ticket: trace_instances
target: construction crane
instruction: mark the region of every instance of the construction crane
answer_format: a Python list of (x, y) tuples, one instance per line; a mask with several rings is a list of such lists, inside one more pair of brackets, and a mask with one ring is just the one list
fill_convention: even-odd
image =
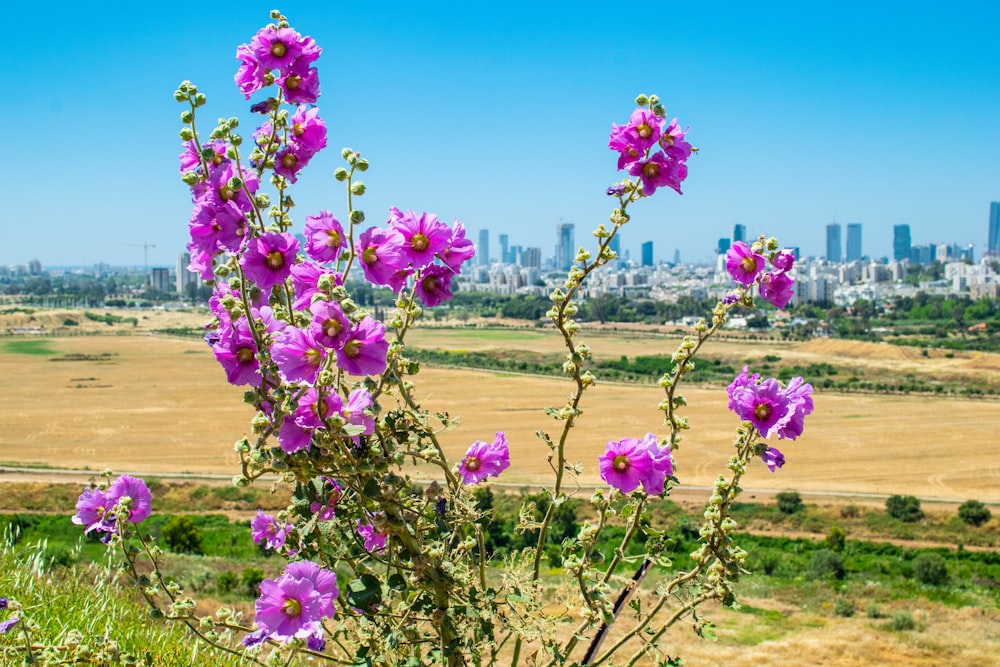
[(144, 251), (144, 272), (143, 276), (145, 282), (148, 286), (149, 280), (148, 257), (148, 248), (156, 248), (155, 244), (145, 242), (143, 243), (127, 243), (122, 245), (125, 245), (135, 247), (143, 247)]

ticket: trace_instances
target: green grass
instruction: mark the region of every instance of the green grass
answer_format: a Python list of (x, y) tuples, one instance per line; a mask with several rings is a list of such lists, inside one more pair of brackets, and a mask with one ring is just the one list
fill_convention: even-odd
[(24, 354), (40, 356), (49, 356), (57, 354), (51, 347), (51, 341), (42, 339), (27, 339), (23, 340), (9, 340), (3, 342), (3, 351), (12, 354)]

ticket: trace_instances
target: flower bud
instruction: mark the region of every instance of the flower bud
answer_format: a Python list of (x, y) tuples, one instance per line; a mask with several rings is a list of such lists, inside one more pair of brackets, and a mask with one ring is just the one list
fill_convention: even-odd
[(660, 99), (657, 95), (653, 94), (654, 95), (650, 95), (648, 99), (648, 103), (652, 105), (657, 105), (660, 103)]
[(353, 150), (348, 147), (346, 147), (342, 149), (341, 154), (342, 158), (346, 160), (354, 153)]
[(186, 124), (190, 124), (194, 119), (194, 113), (190, 110), (184, 110), (180, 115), (181, 122)]
[(236, 442), (234, 446), (234, 451), (241, 453), (249, 453), (250, 449), (250, 443), (246, 438), (242, 438), (242, 439)]
[(351, 184), (350, 189), (352, 194), (360, 196), (364, 194), (366, 190), (366, 187), (364, 183), (360, 181), (356, 181)]
[(207, 100), (206, 96), (202, 93), (198, 93), (195, 95), (194, 102), (195, 106), (202, 106), (206, 104)]
[(644, 94), (639, 94), (635, 99), (635, 104), (638, 106), (646, 106), (650, 101), (648, 97)]
[(228, 120), (228, 125), (230, 129), (235, 129), (239, 124), (239, 120), (238, 118), (234, 116), (235, 117), (230, 117)]
[(175, 101), (180, 102), (187, 101), (188, 97), (185, 93), (178, 89), (174, 92)]
[(369, 164), (367, 160), (362, 158), (357, 161), (356, 167), (359, 171), (364, 172), (368, 170)]
[(198, 174), (194, 171), (189, 171), (182, 174), (181, 179), (187, 186), (192, 186), (200, 180)]
[(350, 220), (352, 224), (360, 224), (365, 220), (365, 216), (363, 211), (355, 209), (350, 212)]
[(334, 172), (334, 177), (337, 181), (341, 182), (347, 179), (348, 173), (346, 169), (342, 167), (338, 167)]
[(192, 140), (194, 136), (194, 132), (188, 127), (183, 127), (179, 132), (180, 138), (184, 141), (188, 141)]
[(239, 488), (245, 488), (250, 486), (250, 480), (242, 475), (238, 475), (233, 478), (232, 482), (234, 487)]

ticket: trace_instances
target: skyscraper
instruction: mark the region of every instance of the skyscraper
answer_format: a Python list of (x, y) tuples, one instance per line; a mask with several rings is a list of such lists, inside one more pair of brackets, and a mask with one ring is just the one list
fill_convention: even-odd
[(911, 250), (911, 241), (910, 228), (908, 224), (901, 224), (893, 226), (893, 259), (897, 261), (906, 260), (910, 260)]
[(846, 230), (847, 234), (846, 239), (846, 261), (849, 262), (860, 260), (862, 257), (862, 225), (859, 223), (849, 223)]
[(841, 226), (837, 223), (831, 223), (826, 226), (826, 258), (828, 262), (834, 263), (838, 263), (842, 262)]
[(615, 252), (617, 256), (621, 257), (621, 233), (619, 230), (611, 240), (609, 244), (609, 248), (614, 252)]
[(503, 263), (513, 263), (509, 255), (509, 238), (507, 234), (500, 234), (499, 237), (500, 251), (501, 249), (500, 261)]
[(718, 255), (722, 255), (727, 253), (731, 246), (731, 239), (723, 237), (718, 240), (717, 245), (716, 251)]
[(477, 264), (480, 265), (489, 265), (490, 261), (489, 250), (489, 229), (482, 229), (479, 233), (479, 241), (476, 253), (478, 259)]
[(176, 292), (181, 295), (185, 295), (187, 291), (188, 285), (196, 281), (196, 274), (188, 270), (188, 266), (192, 260), (189, 253), (185, 252), (179, 254), (176, 261), (175, 274), (175, 284)]
[(991, 202), (990, 207), (989, 229), (986, 249), (988, 254), (995, 256), (1000, 256), (1000, 202)]
[(528, 247), (523, 250), (521, 254), (521, 266), (528, 268), (541, 268), (541, 249), (536, 247)]
[(564, 271), (568, 271), (574, 263), (576, 252), (574, 237), (574, 225), (571, 223), (561, 223), (557, 225), (557, 241), (555, 257), (557, 270)]
[(648, 241), (641, 244), (641, 265), (645, 267), (649, 267), (653, 266), (653, 241)]
[(746, 242), (747, 236), (746, 226), (742, 224), (736, 224), (733, 226), (732, 237), (732, 243), (736, 243), (738, 241)]

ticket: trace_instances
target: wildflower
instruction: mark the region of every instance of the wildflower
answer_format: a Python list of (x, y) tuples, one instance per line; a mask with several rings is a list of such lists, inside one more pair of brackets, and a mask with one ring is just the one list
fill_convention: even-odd
[(777, 251), (771, 261), (772, 265), (779, 271), (789, 271), (792, 267), (794, 263), (794, 255), (791, 251), (785, 250)]
[(447, 246), (451, 236), (451, 230), (437, 219), (434, 214), (422, 213), (418, 215), (412, 211), (401, 212), (393, 206), (390, 210), (389, 226), (402, 236), (401, 250), (404, 264), (409, 264), (416, 270), (426, 267), (433, 262), (435, 256)]
[(464, 224), (460, 221), (456, 220), (453, 225), (450, 238), (446, 246), (438, 253), (438, 257), (456, 274), (460, 273), (462, 264), (472, 258), (475, 254), (475, 247), (472, 241), (466, 238)]
[[(252, 172), (242, 173), (235, 164), (228, 160), (218, 165), (210, 165), (208, 178), (204, 183), (196, 185), (194, 189), (197, 200), (207, 200), (217, 207), (221, 207), (227, 202), (233, 201), (242, 213), (248, 213), (253, 207), (252, 195), (258, 190), (259, 184), (256, 175)], [(233, 187), (238, 182), (240, 187)]]
[(751, 422), (764, 438), (774, 435), (789, 415), (789, 410), (792, 405), (788, 397), (781, 388), (777, 380), (769, 377), (758, 384), (747, 384), (735, 397), (735, 412), (741, 419)]
[(375, 284), (387, 286), (395, 283), (395, 272), (405, 266), (405, 261), (402, 250), (403, 242), (403, 237), (395, 230), (386, 231), (372, 226), (359, 236), (356, 248), (358, 258), (366, 279)]
[(262, 290), (266, 290), (285, 281), (289, 276), (299, 245), (298, 239), (288, 233), (269, 232), (259, 237), (249, 240), (241, 264), (247, 279), (257, 284)]
[(319, 283), (325, 276), (337, 285), (342, 285), (342, 274), (332, 272), (313, 262), (304, 261), (291, 266), (290, 273), (294, 291), (296, 296), (293, 305), (294, 309), (301, 310), (309, 308), (313, 300), (313, 296), (320, 293)]
[(599, 457), (599, 466), (602, 479), (623, 493), (629, 493), (638, 487), (642, 481), (651, 477), (653, 470), (653, 463), (645, 444), (633, 438), (625, 438), (620, 440), (608, 442), (605, 454)]
[(350, 374), (356, 376), (381, 374), (387, 367), (386, 357), (389, 345), (385, 337), (385, 328), (383, 324), (372, 318), (366, 316), (361, 322), (352, 326), (342, 346), (337, 349), (336, 359), (338, 367)]
[(622, 196), (626, 191), (626, 187), (624, 183), (619, 183), (608, 187), (605, 193), (609, 196)]
[(107, 500), (113, 505), (126, 508), (128, 512), (128, 521), (132, 523), (140, 523), (151, 515), (152, 500), (150, 490), (143, 480), (127, 475), (122, 475), (110, 485), (106, 493)]
[(251, 41), (249, 47), (261, 67), (266, 70), (289, 68), (302, 54), (303, 48), (300, 35), (291, 28), (278, 28), (272, 24), (261, 29)]
[(336, 481), (328, 477), (321, 477), (323, 484), (323, 493), (317, 502), (310, 502), (310, 512), (315, 515), (318, 521), (328, 521), (333, 519), (335, 514), (335, 509), (339, 502), (342, 495), (342, 489)]
[(671, 453), (669, 447), (660, 447), (654, 434), (648, 433), (640, 443), (649, 457), (651, 465), (650, 472), (640, 480), (644, 491), (649, 495), (657, 496), (664, 493), (666, 478), (673, 474)]
[(320, 109), (299, 105), (290, 119), (289, 141), (298, 147), (302, 152), (313, 155), (327, 146), (327, 130), (325, 122), (318, 115)]
[(638, 176), (642, 184), (642, 191), (645, 196), (650, 196), (661, 186), (670, 187), (681, 195), (681, 182), (687, 177), (687, 168), (686, 164), (672, 160), (664, 153), (658, 151), (647, 161), (635, 161), (629, 165), (629, 173), (633, 176)]
[(761, 297), (773, 305), (778, 308), (784, 308), (794, 295), (792, 287), (794, 281), (783, 271), (776, 271), (763, 274), (759, 287)]
[(340, 414), (343, 407), (343, 400), (335, 391), (324, 390), (321, 397), (320, 390), (310, 386), (299, 400), (298, 405), (294, 413), (294, 421), (301, 426), (311, 428), (325, 428), (327, 419), (335, 414)]
[(727, 388), (727, 393), (729, 397), (728, 409), (732, 411), (736, 410), (736, 398), (740, 391), (748, 385), (757, 383), (760, 379), (760, 375), (756, 373), (752, 375), (749, 374), (747, 366), (744, 366), (741, 372)]
[(114, 504), (102, 490), (94, 488), (86, 488), (80, 496), (76, 504), (77, 514), (73, 516), (71, 520), (73, 524), (85, 526), (85, 534), (95, 530), (99, 532), (113, 532), (115, 528), (115, 517), (112, 511)]
[(747, 244), (741, 241), (735, 241), (727, 252), (726, 259), (726, 267), (732, 279), (744, 287), (748, 287), (756, 281), (763, 271), (766, 259), (759, 253), (750, 248)]
[(321, 210), (318, 216), (306, 216), (304, 231), (306, 238), (305, 252), (316, 262), (333, 262), (337, 260), (341, 251), (345, 244), (345, 236), (343, 227), (334, 215), (326, 210)]
[(363, 427), (362, 435), (368, 435), (374, 432), (374, 419), (364, 412), (373, 405), (373, 400), (371, 395), (367, 390), (362, 387), (358, 387), (351, 392), (343, 409), (343, 416), (345, 423)]
[(212, 254), (220, 249), (235, 253), (240, 250), (247, 236), (247, 225), (245, 215), (234, 202), (230, 201), (218, 206), (204, 200), (195, 207), (188, 225), (192, 242)]
[(15, 616), (8, 619), (0, 623), (0, 634), (6, 634), (17, 625), (20, 621), (20, 617)]
[(789, 380), (785, 393), (789, 400), (791, 408), (786, 420), (779, 427), (777, 434), (780, 439), (787, 439), (794, 440), (803, 433), (805, 417), (812, 413), (814, 406), (811, 395), (813, 390), (812, 386), (804, 382), (802, 377), (796, 377)]
[(257, 357), (257, 345), (251, 332), (249, 322), (245, 316), (241, 316), (236, 322), (221, 327), (216, 340), (212, 347), (214, 355), (226, 372), (227, 380), (234, 385), (249, 385), (256, 386), (260, 384), (261, 379)]
[(359, 518), (356, 522), (358, 535), (362, 538), (365, 549), (370, 553), (381, 553), (385, 549), (387, 541), (387, 534), (383, 532), (378, 531), (373, 524), (363, 523)]
[(310, 311), (313, 316), (310, 326), (310, 331), (318, 343), (326, 347), (333, 348), (340, 347), (345, 341), (349, 333), (351, 324), (337, 302), (327, 301), (315, 301), (310, 307)]
[(481, 441), (476, 441), (471, 445), (459, 467), (459, 472), (465, 484), (476, 484), (482, 482), (490, 476), (497, 476), (509, 467), (510, 463), (507, 440), (504, 432), (497, 432), (494, 442), (489, 444)]
[(6, 597), (0, 597), (0, 610), (4, 610), (8, 608), (9, 604), (9, 599)]
[(233, 80), (248, 101), (253, 93), (265, 87), (265, 77), (267, 70), (261, 65), (252, 49), (246, 43), (237, 47), (236, 57), (240, 62), (240, 66)]
[(261, 594), (255, 604), (257, 626), (270, 638), (287, 642), (297, 637), (307, 637), (322, 627), (320, 623), (323, 607), (323, 597), (310, 579), (290, 576), (286, 574), (276, 580), (268, 579), (263, 580), (260, 585)]
[(761, 458), (765, 464), (772, 473), (778, 468), (782, 467), (785, 463), (785, 459), (782, 453), (777, 449), (773, 447), (768, 447), (761, 453)]
[(250, 524), (251, 530), (251, 535), (254, 542), (259, 545), (263, 543), (266, 549), (277, 549), (284, 545), (288, 531), (292, 526), (289, 524), (281, 524), (272, 516), (264, 513), (262, 510), (258, 509), (256, 516), (252, 519)]
[(688, 130), (681, 130), (677, 124), (677, 120), (673, 119), (667, 128), (663, 131), (658, 142), (663, 151), (671, 158), (679, 162), (685, 162), (690, 155), (693, 149), (691, 145), (686, 141), (685, 136)]
[(415, 290), (416, 295), (423, 304), (428, 307), (434, 307), (445, 301), (450, 300), (453, 296), (451, 289), (452, 270), (446, 266), (432, 265), (423, 269), (416, 281)]
[(298, 144), (294, 144), (290, 143), (276, 153), (274, 160), (274, 171), (287, 179), (292, 183), (297, 182), (297, 178), (299, 173), (309, 162), (315, 153)]
[(319, 94), (319, 81), (317, 68), (308, 66), (303, 58), (298, 58), (286, 71), (283, 77), (276, 82), (283, 91), (288, 102), (298, 104), (311, 104), (317, 101)]
[(308, 449), (312, 443), (313, 428), (301, 425), (290, 418), (286, 418), (282, 423), (278, 433), (278, 439), (281, 449), (285, 452), (289, 454)]
[(312, 583), (315, 591), (319, 594), (321, 605), (320, 613), (323, 618), (332, 618), (336, 612), (334, 603), (339, 596), (339, 590), (336, 581), (336, 576), (334, 572), (320, 568), (314, 561), (298, 561), (287, 564), (285, 576), (308, 580)]
[(276, 337), (271, 349), (271, 357), (277, 365), (279, 374), (285, 382), (304, 382), (310, 384), (314, 383), (323, 365), (327, 352), (314, 338), (311, 331), (289, 326)]

